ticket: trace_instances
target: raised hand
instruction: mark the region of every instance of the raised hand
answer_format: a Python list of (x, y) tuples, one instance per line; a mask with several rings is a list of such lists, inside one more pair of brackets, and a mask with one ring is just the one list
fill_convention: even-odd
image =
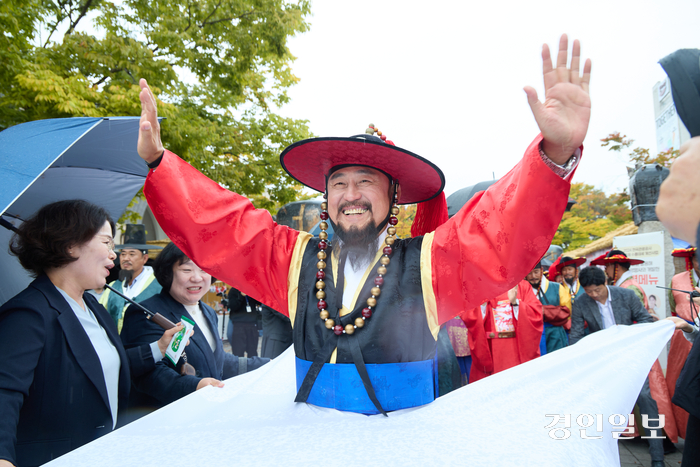
[(548, 46), (544, 44), (542, 49), (543, 71), (545, 90), (545, 103), (540, 102), (534, 88), (527, 85), (524, 89), (530, 106), (544, 139), (543, 150), (552, 161), (560, 165), (565, 164), (584, 140), (590, 119), (590, 106), (589, 87), (591, 68), (591, 59), (586, 60), (582, 77), (579, 72), (580, 56), (580, 44), (578, 40), (574, 41), (572, 54), (571, 69), (567, 68), (567, 57), (568, 39), (565, 33), (560, 39), (556, 68), (553, 68)]
[(157, 102), (152, 92), (145, 79), (140, 79), (139, 83), (141, 90), (139, 95), (141, 103), (142, 111), (141, 115), (137, 150), (141, 158), (149, 163), (155, 161), (162, 154), (164, 150), (160, 135), (160, 128), (157, 116)]

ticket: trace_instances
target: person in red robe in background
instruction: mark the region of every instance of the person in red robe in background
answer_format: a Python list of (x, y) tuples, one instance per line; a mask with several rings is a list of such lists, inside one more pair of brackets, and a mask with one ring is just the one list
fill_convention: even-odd
[(468, 329), (468, 337), (472, 360), (472, 364), (469, 379), (470, 383), (528, 361), (540, 356), (539, 345), (543, 329), (543, 318), (542, 305), (534, 294), (531, 285), (524, 280), (510, 290), (461, 315)]
[(552, 264), (549, 268), (547, 272), (547, 279), (551, 282), (555, 282), (561, 284), (564, 280), (562, 275), (558, 268), (559, 263), (562, 257), (558, 257)]
[[(676, 384), (693, 344), (686, 339), (682, 330), (676, 329), (672, 338), (669, 351), (666, 378), (666, 382), (671, 399), (675, 393)], [(697, 290), (698, 284), (698, 270), (700, 270), (700, 264), (697, 259), (695, 246), (684, 249), (674, 249), (671, 256), (686, 258), (686, 271), (676, 275), (671, 279), (670, 287), (674, 289), (689, 291)], [(672, 316), (677, 316), (690, 323), (694, 321), (690, 306), (688, 294), (682, 292), (669, 290), (669, 303)], [(674, 404), (672, 407), (675, 418), (679, 436), (685, 439), (688, 420), (688, 412)]]

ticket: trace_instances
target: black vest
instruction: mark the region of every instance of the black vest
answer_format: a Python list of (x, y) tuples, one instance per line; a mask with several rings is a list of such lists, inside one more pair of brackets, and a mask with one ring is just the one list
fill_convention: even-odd
[[(420, 254), (423, 237), (403, 240), (397, 239), (379, 296), (371, 318), (367, 319), (363, 328), (356, 329), (353, 335), (342, 334), (338, 340), (337, 363), (353, 363), (347, 339), (358, 339), (365, 363), (396, 363), (430, 360), (435, 356), (436, 342), (428, 326), (421, 285)], [(326, 328), (324, 321), (320, 319), (315, 287), (317, 268), (318, 237), (308, 241), (303, 257), (299, 280), (297, 308), (294, 324), (294, 342), (296, 357), (312, 362), (327, 339), (334, 335), (333, 331)], [(353, 311), (340, 319), (341, 326), (352, 323), (360, 316), (368, 298), (380, 265), (378, 261), (373, 267), (361, 291)], [(327, 263), (325, 284), (326, 300), (330, 317), (338, 323), (338, 311), (335, 307), (337, 293), (342, 293), (334, 285), (336, 273), (333, 269), (330, 248)]]

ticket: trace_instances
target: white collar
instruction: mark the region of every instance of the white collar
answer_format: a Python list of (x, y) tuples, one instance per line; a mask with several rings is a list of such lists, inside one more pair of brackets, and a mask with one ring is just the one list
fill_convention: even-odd
[(123, 288), (130, 288), (136, 286), (137, 282), (144, 278), (148, 277), (149, 275), (153, 274), (153, 270), (151, 266), (144, 266), (140, 274), (133, 279), (131, 285), (127, 284), (126, 279), (123, 282)]
[(615, 282), (614, 286), (619, 286), (623, 283), (628, 279), (633, 277), (633, 273), (629, 270), (626, 271), (626, 272), (621, 275), (619, 279)]

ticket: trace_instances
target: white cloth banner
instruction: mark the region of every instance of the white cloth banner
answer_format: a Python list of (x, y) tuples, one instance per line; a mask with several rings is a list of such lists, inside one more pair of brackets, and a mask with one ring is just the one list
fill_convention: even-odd
[[(592, 334), (576, 344), (461, 388), (423, 407), (392, 412), (388, 418), (381, 415), (368, 416), (294, 403), (295, 391), (294, 353), (291, 349), (267, 365), (253, 372), (227, 380), (224, 389), (207, 387), (47, 464), (51, 466), (163, 466), (184, 465), (231, 466), (302, 465), (337, 466), (514, 465), (619, 466), (618, 442), (613, 436), (609, 417), (614, 414), (629, 415), (652, 364), (673, 333), (673, 323), (663, 320), (656, 323), (614, 327)], [(561, 416), (559, 423), (547, 429), (555, 421), (554, 414)]]

